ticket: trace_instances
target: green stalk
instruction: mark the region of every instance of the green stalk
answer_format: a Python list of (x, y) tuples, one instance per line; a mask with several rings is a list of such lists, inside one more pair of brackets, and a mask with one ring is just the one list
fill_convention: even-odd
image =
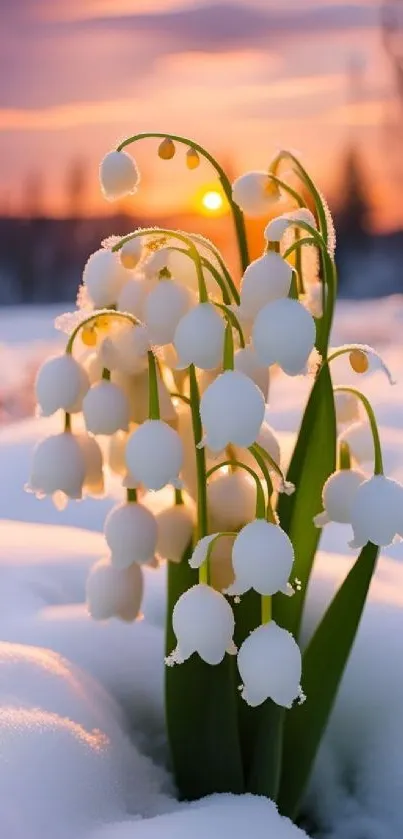
[(374, 454), (375, 458), (374, 467), (374, 475), (384, 475), (382, 451), (380, 440), (378, 427), (374, 412), (370, 403), (366, 396), (355, 388), (342, 386), (334, 389), (335, 393), (340, 392), (349, 393), (355, 396), (362, 404), (367, 414), (370, 426), (374, 444)]
[(148, 353), (148, 364), (149, 386), (149, 420), (160, 420), (159, 394), (156, 364), (154, 353), (150, 350)]

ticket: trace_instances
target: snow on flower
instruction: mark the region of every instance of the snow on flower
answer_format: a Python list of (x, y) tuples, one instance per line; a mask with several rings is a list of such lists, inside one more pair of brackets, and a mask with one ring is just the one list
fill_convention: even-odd
[(229, 444), (247, 447), (253, 444), (257, 437), (264, 418), (265, 402), (262, 392), (250, 378), (243, 373), (233, 370), (227, 370), (216, 378), (205, 391), (200, 401), (200, 413), (205, 434), (205, 443), (213, 451), (219, 452)]
[(255, 707), (261, 704), (268, 698), (280, 706), (290, 708), (294, 700), (300, 697), (301, 693), (300, 681), (301, 677), (301, 655), (300, 650), (292, 635), (287, 631), (279, 626), (273, 620), (268, 623), (260, 626), (251, 633), (245, 640), (239, 650), (237, 659), (239, 672), (243, 682), (241, 693), (242, 697), (250, 706)]
[(235, 623), (232, 609), (224, 596), (205, 584), (197, 584), (186, 591), (175, 604), (172, 615), (173, 628), (177, 641), (177, 646), (166, 660), (167, 665), (179, 664), (188, 659), (192, 654), (196, 653), (210, 665), (217, 665), (222, 661), (226, 653), (235, 654), (236, 650), (233, 640), (233, 636)]
[(257, 519), (244, 526), (237, 536), (233, 547), (232, 558), (235, 580), (232, 586), (226, 592), (231, 595), (240, 595), (252, 588), (262, 595), (273, 595), (279, 592), (288, 593), (288, 582), (294, 560), (294, 551), (292, 543), (287, 535), (277, 524), (273, 524), (262, 519)]
[(366, 480), (366, 476), (360, 471), (352, 469), (343, 469), (333, 473), (327, 480), (323, 487), (322, 498), (324, 510), (314, 517), (314, 523), (316, 527), (322, 527), (331, 521), (341, 523), (351, 523), (352, 507), (355, 496), (360, 485)]
[(140, 179), (139, 173), (134, 159), (125, 151), (121, 151), (113, 150), (105, 155), (100, 165), (99, 175), (102, 192), (107, 199), (112, 201), (136, 192), (136, 188), (139, 183)]

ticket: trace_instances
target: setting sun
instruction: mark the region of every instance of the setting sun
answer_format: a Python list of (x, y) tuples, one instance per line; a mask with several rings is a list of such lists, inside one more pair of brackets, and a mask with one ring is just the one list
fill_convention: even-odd
[(202, 203), (204, 208), (209, 211), (213, 212), (218, 210), (222, 208), (223, 202), (223, 198), (221, 194), (217, 191), (210, 190), (205, 193), (202, 199)]

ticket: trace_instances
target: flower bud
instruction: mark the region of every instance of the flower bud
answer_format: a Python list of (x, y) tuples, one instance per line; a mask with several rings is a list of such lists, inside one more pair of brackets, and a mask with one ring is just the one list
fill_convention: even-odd
[(308, 224), (315, 228), (317, 227), (315, 218), (313, 214), (308, 208), (304, 207), (285, 213), (272, 219), (267, 225), (264, 231), (264, 238), (269, 242), (280, 242), (288, 228), (297, 226), (301, 222)]
[(254, 349), (261, 364), (269, 366), (276, 363), (290, 376), (304, 374), (309, 356), (314, 347), (316, 335), (315, 322), (307, 310), (296, 300), (286, 298), (266, 304), (259, 312), (254, 323), (252, 337)]
[(241, 176), (235, 180), (232, 186), (232, 197), (234, 202), (250, 217), (257, 217), (267, 215), (274, 203), (278, 201), (280, 197), (280, 193), (278, 187), (270, 178), (267, 172), (263, 171), (251, 171)]
[(377, 474), (361, 483), (356, 492), (352, 505), (351, 516), (354, 538), (350, 545), (354, 548), (361, 548), (369, 541), (376, 545), (385, 547), (392, 543), (397, 535), (403, 535), (403, 487), (397, 482), (382, 475)]
[(168, 160), (172, 159), (175, 154), (176, 149), (174, 144), (171, 138), (167, 137), (160, 143), (158, 150), (158, 156), (164, 160)]
[(141, 567), (134, 563), (129, 568), (120, 569), (113, 566), (108, 557), (98, 561), (91, 569), (87, 582), (86, 589), (87, 605), (92, 618), (96, 620), (106, 620), (116, 616), (124, 621), (133, 622), (139, 615), (143, 593), (143, 577)]
[(127, 568), (134, 562), (140, 564), (147, 564), (154, 559), (157, 541), (157, 523), (154, 515), (143, 505), (136, 503), (129, 502), (118, 505), (111, 510), (106, 518), (104, 530), (106, 541), (111, 552), (111, 559), (112, 565), (120, 569)]
[(123, 287), (128, 279), (128, 273), (121, 263), (117, 253), (107, 249), (101, 248), (90, 256), (85, 266), (82, 279), (91, 301), (96, 308), (104, 308), (115, 304)]
[(277, 525), (268, 522), (263, 519), (256, 519), (244, 527), (239, 533), (234, 542), (232, 557), (235, 581), (227, 593), (233, 595), (243, 594), (251, 588), (263, 595), (273, 595), (280, 591), (285, 594), (294, 559), (294, 551), (292, 543), (286, 533)]
[(301, 675), (301, 655), (300, 650), (292, 635), (287, 631), (279, 626), (273, 620), (268, 623), (260, 626), (256, 629), (245, 639), (238, 653), (238, 669), (243, 682), (241, 695), (248, 705), (255, 708), (269, 698), (279, 706), (290, 708), (294, 700), (301, 695), (300, 679)]
[(83, 414), (87, 430), (96, 435), (109, 435), (113, 434), (119, 430), (127, 430), (130, 418), (130, 407), (124, 391), (111, 381), (103, 380), (91, 387), (83, 401)]
[(82, 401), (89, 387), (89, 379), (85, 370), (71, 354), (66, 353), (47, 359), (39, 370), (35, 384), (36, 396), (42, 416), (49, 416), (61, 409), (70, 413), (75, 413), (81, 410)]
[(334, 396), (336, 415), (337, 422), (340, 424), (349, 423), (359, 419), (359, 403), (357, 398), (352, 393), (339, 391), (335, 393)]
[(102, 192), (107, 199), (112, 201), (136, 192), (136, 188), (140, 180), (139, 172), (133, 158), (124, 151), (117, 151), (115, 150), (108, 153), (101, 162), (99, 174)]
[(59, 434), (50, 436), (37, 443), (34, 450), (30, 477), (27, 489), (35, 493), (38, 497), (51, 496), (59, 492), (72, 499), (78, 499), (82, 497), (82, 490), (86, 472), (86, 464), (83, 452), (78, 440), (72, 433), (67, 431)]
[(315, 526), (322, 527), (330, 521), (341, 523), (351, 523), (352, 505), (359, 486), (365, 480), (365, 476), (362, 472), (351, 469), (343, 469), (333, 473), (327, 480), (323, 487), (322, 496), (324, 511), (316, 516), (315, 515), (314, 522)]
[(83, 486), (83, 490), (84, 494), (92, 496), (102, 496), (104, 493), (103, 458), (101, 449), (94, 437), (84, 433), (79, 433), (76, 438), (83, 452), (85, 463), (85, 476)]
[(248, 447), (256, 440), (264, 418), (265, 408), (265, 402), (261, 391), (250, 378), (237, 371), (229, 370), (221, 374), (205, 391), (200, 402), (200, 413), (205, 433), (205, 441), (211, 450), (218, 452), (231, 443), (243, 447)]
[(162, 510), (156, 517), (158, 529), (157, 550), (159, 555), (172, 562), (180, 562), (183, 558), (184, 553), (192, 538), (194, 522), (194, 511), (188, 505), (180, 504)]
[(125, 269), (130, 270), (134, 269), (136, 267), (142, 256), (143, 246), (142, 240), (140, 236), (137, 236), (124, 243), (118, 252), (121, 263)]
[(346, 443), (350, 450), (352, 456), (357, 463), (362, 464), (371, 463), (374, 459), (374, 444), (371, 430), (368, 422), (359, 421), (354, 423), (346, 428), (339, 437), (339, 443)]
[(209, 303), (202, 303), (189, 310), (179, 322), (175, 331), (174, 344), (177, 351), (179, 360), (178, 367), (184, 368), (192, 364), (202, 369), (212, 370), (218, 367), (222, 360), (224, 343), (225, 323), (213, 304)]
[(221, 531), (236, 530), (254, 518), (256, 506), (256, 486), (254, 480), (241, 469), (234, 472), (220, 473), (214, 479), (209, 481), (207, 493), (210, 527), (215, 531)]
[(189, 170), (193, 170), (197, 168), (200, 164), (200, 158), (198, 152), (193, 148), (189, 148), (186, 154), (186, 165)]
[(235, 353), (234, 358), (234, 366), (235, 370), (248, 376), (261, 390), (266, 403), (268, 402), (269, 382), (269, 368), (261, 365), (252, 346), (238, 349)]
[(292, 278), (292, 267), (285, 261), (281, 255), (273, 251), (269, 251), (248, 265), (241, 281), (240, 304), (245, 317), (250, 318), (255, 318), (259, 311), (268, 303), (282, 298), (286, 298), (289, 292)]
[(163, 421), (159, 420), (147, 420), (129, 436), (126, 449), (126, 459), (129, 471), (134, 480), (143, 485), (148, 489), (157, 491), (167, 484), (177, 485), (183, 460), (183, 447), (181, 439), (178, 433)]
[(207, 585), (199, 584), (189, 589), (179, 598), (173, 610), (172, 619), (173, 628), (177, 641), (177, 646), (167, 660), (167, 664), (181, 663), (189, 658), (196, 651), (202, 659), (211, 665), (218, 665), (223, 659), (226, 652), (234, 654), (236, 649), (232, 638), (235, 624), (233, 612), (225, 597)]
[(193, 301), (189, 291), (183, 286), (171, 279), (167, 279), (159, 281), (147, 297), (145, 301), (144, 316), (151, 342), (160, 345), (170, 344), (174, 340), (175, 331), (180, 320), (184, 316), (191, 306)]

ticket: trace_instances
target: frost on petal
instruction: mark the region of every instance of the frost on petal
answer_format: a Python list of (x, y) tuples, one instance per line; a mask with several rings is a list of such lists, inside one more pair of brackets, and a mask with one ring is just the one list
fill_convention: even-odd
[(238, 667), (243, 683), (242, 696), (249, 705), (255, 707), (270, 697), (276, 704), (290, 709), (292, 702), (300, 697), (301, 657), (300, 650), (293, 637), (290, 633), (277, 625), (274, 620), (254, 630), (243, 643), (238, 654)]
[(264, 231), (264, 236), (267, 241), (272, 242), (280, 242), (285, 233), (288, 228), (297, 226), (301, 222), (308, 224), (316, 229), (316, 221), (312, 212), (307, 207), (302, 207), (274, 218), (268, 223)]

